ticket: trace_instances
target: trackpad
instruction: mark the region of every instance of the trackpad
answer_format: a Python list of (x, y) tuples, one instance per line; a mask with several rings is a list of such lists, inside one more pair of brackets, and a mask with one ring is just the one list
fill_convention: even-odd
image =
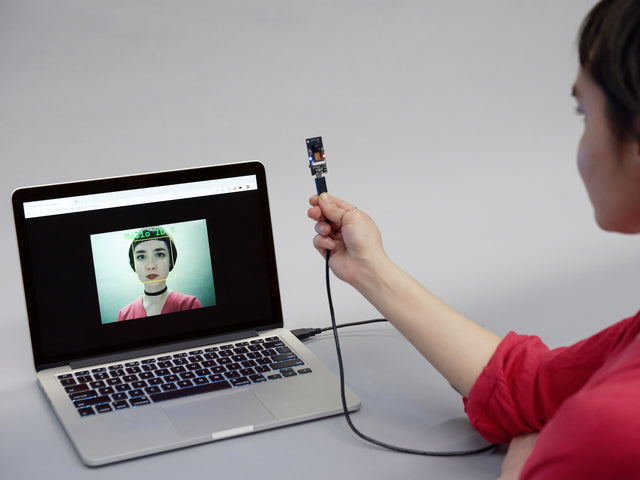
[(217, 439), (248, 433), (253, 430), (253, 426), (265, 423), (275, 418), (270, 411), (257, 399), (251, 391), (241, 390), (214, 396), (203, 397), (197, 394), (194, 398), (162, 407), (171, 421), (179, 432), (186, 437), (200, 437), (205, 436)]

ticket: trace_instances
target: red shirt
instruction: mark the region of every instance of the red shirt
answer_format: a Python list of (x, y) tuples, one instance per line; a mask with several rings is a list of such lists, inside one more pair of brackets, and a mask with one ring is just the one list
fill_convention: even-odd
[[(185, 310), (189, 310), (198, 308), (202, 308), (202, 304), (196, 297), (188, 295), (175, 291), (171, 291), (167, 297), (160, 314), (172, 313)], [(147, 314), (143, 306), (143, 300), (142, 296), (133, 302), (120, 310), (118, 314), (117, 321), (121, 321), (147, 317)]]
[(537, 442), (521, 473), (520, 479), (532, 480), (579, 479), (583, 480), (612, 478), (621, 479), (640, 478), (640, 338), (640, 313), (620, 322), (591, 337), (572, 346), (549, 350), (538, 337), (519, 335), (512, 332), (505, 337), (472, 388), (468, 399), (464, 399), (466, 411), (475, 429), (492, 443), (506, 443), (520, 433), (540, 431)]

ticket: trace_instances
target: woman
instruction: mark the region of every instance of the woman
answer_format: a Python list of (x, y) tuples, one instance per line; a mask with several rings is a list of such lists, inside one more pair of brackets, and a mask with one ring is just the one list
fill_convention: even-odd
[(202, 308), (200, 301), (194, 296), (186, 295), (168, 288), (166, 284), (169, 273), (173, 270), (177, 257), (177, 249), (170, 235), (162, 227), (147, 227), (138, 232), (129, 249), (129, 260), (131, 268), (135, 271), (140, 281), (144, 286), (144, 291), (143, 295), (130, 304), (120, 310), (116, 321), (121, 321), (186, 310)]
[[(550, 351), (538, 338), (509, 333), (504, 339), (478, 325), (440, 301), (388, 259), (384, 251), (379, 231), (370, 217), (347, 202), (324, 194), (310, 198), (309, 217), (316, 221), (314, 245), (322, 253), (330, 249), (330, 266), (336, 275), (356, 288), (464, 395), (465, 408), (474, 427), (490, 442), (511, 444), (503, 463), (501, 479), (570, 479), (635, 478), (640, 477), (640, 462), (636, 459), (640, 436), (640, 313), (570, 347)], [(628, 233), (640, 233), (640, 0), (601, 0), (588, 15), (581, 29), (579, 50), (581, 66), (572, 92), (585, 123), (578, 150), (578, 168), (594, 209), (596, 222), (604, 230)]]

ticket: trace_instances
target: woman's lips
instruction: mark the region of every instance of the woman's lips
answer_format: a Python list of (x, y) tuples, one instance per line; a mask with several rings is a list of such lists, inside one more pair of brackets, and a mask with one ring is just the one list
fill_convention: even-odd
[(148, 280), (153, 280), (159, 277), (158, 276), (157, 274), (148, 274), (146, 278), (150, 279)]

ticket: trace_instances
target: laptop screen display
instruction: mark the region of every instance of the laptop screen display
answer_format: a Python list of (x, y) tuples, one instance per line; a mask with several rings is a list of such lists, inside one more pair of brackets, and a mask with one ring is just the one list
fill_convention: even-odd
[(21, 189), (13, 193), (14, 211), (36, 367), (166, 343), (234, 332), (282, 325), (282, 320), (264, 169), (259, 162), (239, 164)]

